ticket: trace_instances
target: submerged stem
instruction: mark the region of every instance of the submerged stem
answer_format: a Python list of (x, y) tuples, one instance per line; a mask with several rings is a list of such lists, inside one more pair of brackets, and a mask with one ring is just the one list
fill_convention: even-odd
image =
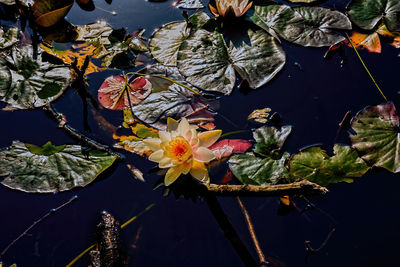
[(350, 38), (348, 34), (346, 32), (346, 36), (349, 42), (353, 48), (364, 68), (373, 82), (377, 88), (380, 94), (381, 94), (385, 101), (389, 101), (383, 93), (379, 86), (376, 82), (372, 75), (368, 69), (366, 65), (362, 59), (356, 48)]

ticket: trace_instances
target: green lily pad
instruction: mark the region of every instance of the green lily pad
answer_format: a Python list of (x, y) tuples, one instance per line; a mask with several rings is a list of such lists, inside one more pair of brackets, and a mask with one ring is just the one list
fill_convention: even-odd
[(177, 22), (170, 23), (165, 25), (161, 28), (155, 32), (149, 44), (150, 50), (154, 58), (162, 64), (170, 66), (176, 66), (177, 62), (177, 57), (179, 49), (183, 42), (190, 34), (191, 30), (195, 30), (205, 24), (209, 17), (206, 13), (200, 12), (192, 15), (189, 19), (189, 24), (185, 21)]
[(380, 25), (380, 22), (383, 21), (387, 28), (392, 32), (400, 32), (400, 1), (396, 0), (353, 0), (347, 7), (349, 18), (359, 27), (365, 30), (371, 30)]
[(317, 146), (308, 148), (300, 152), (292, 157), (289, 162), (289, 170), (292, 180), (298, 180), (305, 179), (323, 186), (326, 186), (332, 183), (345, 182), (351, 183), (355, 177), (360, 177), (369, 170), (368, 165), (360, 158), (358, 156), (357, 152), (348, 146), (335, 144), (334, 149), (334, 156), (330, 157), (327, 154), (322, 148)]
[(320, 7), (296, 7), (292, 8), (284, 5), (269, 5), (267, 6), (256, 6), (253, 15), (250, 19), (256, 24), (274, 36), (278, 36), (290, 42), (304, 46), (320, 47), (325, 46), (330, 46), (346, 39), (335, 31), (337, 30), (351, 30), (351, 22), (345, 15), (337, 11), (332, 11), (328, 9)]
[(18, 29), (14, 27), (9, 28), (5, 33), (3, 29), (0, 25), (0, 50), (3, 49), (7, 48), (17, 43), (18, 41)]
[(281, 150), (283, 145), (291, 131), (291, 126), (283, 126), (280, 130), (274, 127), (262, 127), (253, 131), (253, 136), (256, 141), (254, 152), (233, 155), (228, 161), (229, 167), (233, 174), (244, 184), (261, 185), (274, 184), (278, 183), (280, 179), (289, 177), (285, 164), (290, 155), (286, 152), (282, 153)]
[(352, 119), (351, 126), (356, 133), (350, 135), (352, 145), (359, 153), (363, 159), (373, 166), (382, 167), (392, 172), (396, 173), (400, 172), (400, 131), (399, 118), (393, 102), (380, 105), (367, 107), (361, 111)]
[(289, 154), (285, 152), (280, 159), (273, 159), (269, 157), (263, 158), (257, 157), (254, 153), (236, 154), (231, 157), (228, 162), (230, 169), (234, 175), (238, 180), (244, 184), (256, 185), (260, 185), (277, 184), (281, 178), (288, 178), (288, 172), (285, 167), (285, 163), (289, 157)]
[(27, 109), (41, 107), (54, 100), (60, 96), (69, 85), (71, 77), (70, 71), (68, 67), (61, 65), (55, 65), (41, 60), (40, 53), (35, 61), (32, 46), (13, 46), (10, 57), (0, 58), (0, 76), (2, 81), (0, 81), (0, 100), (8, 103), (7, 109)]
[(178, 54), (177, 66), (180, 72), (185, 76), (187, 81), (200, 89), (228, 94), (232, 92), (236, 79), (235, 71), (245, 80), (248, 82), (250, 87), (255, 89), (265, 84), (273, 78), (283, 67), (285, 63), (285, 54), (279, 43), (271, 36), (261, 30), (255, 32), (249, 29), (247, 33), (243, 38), (248, 38), (248, 40), (242, 40), (240, 44), (235, 46), (233, 43), (227, 45), (222, 34), (218, 32), (211, 32), (201, 29), (194, 33), (183, 42)]
[(0, 150), (0, 179), (2, 179), (2, 184), (10, 188), (26, 192), (39, 193), (49, 193), (70, 190), (76, 187), (83, 187), (90, 183), (100, 174), (112, 165), (117, 157), (98, 151), (91, 151), (86, 154), (82, 153), (82, 147), (77, 145), (54, 146), (48, 143), (41, 148), (33, 145), (28, 145), (18, 141), (14, 141), (10, 147)]

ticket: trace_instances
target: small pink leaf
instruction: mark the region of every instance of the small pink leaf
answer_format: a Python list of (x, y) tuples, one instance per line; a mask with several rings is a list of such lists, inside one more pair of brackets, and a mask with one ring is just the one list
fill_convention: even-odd
[(216, 157), (216, 159), (221, 159), (229, 156), (234, 153), (243, 153), (247, 151), (252, 145), (251, 141), (240, 139), (224, 139), (209, 147), (209, 149), (213, 151)]

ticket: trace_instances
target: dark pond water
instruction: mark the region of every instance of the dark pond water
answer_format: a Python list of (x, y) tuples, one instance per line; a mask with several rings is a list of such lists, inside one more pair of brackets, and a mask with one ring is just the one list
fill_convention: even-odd
[[(151, 189), (158, 178), (155, 174), (145, 174), (146, 183), (133, 179), (124, 164), (119, 164), (109, 177), (98, 180), (85, 188), (58, 194), (28, 194), (0, 187), (0, 250), (6, 246), (34, 221), (47, 212), (78, 194), (79, 199), (39, 224), (30, 233), (15, 244), (2, 259), (6, 266), (15, 262), (20, 266), (64, 266), (93, 242), (95, 225), (101, 210), (109, 210), (119, 221), (124, 221), (137, 214), (152, 202), (156, 206), (122, 231), (122, 237), (131, 259), (130, 266), (243, 266), (241, 260), (225, 237), (204, 202), (162, 197), (162, 189)], [(315, 205), (333, 217), (336, 222), (336, 231), (326, 246), (316, 254), (311, 256), (308, 265), (304, 263), (305, 251), (304, 240), (310, 240), (314, 249), (320, 245), (332, 227), (331, 221), (319, 211), (310, 211), (304, 216), (295, 211), (287, 216), (277, 216), (279, 201), (274, 198), (243, 198), (255, 225), (264, 254), (289, 267), (310, 266), (314, 267), (345, 266), (397, 266), (400, 234), (400, 221), (398, 199), (399, 177), (380, 170), (373, 170), (352, 184), (339, 184), (331, 186), (329, 195), (311, 200)], [(294, 125), (294, 130), (287, 143), (286, 150), (294, 154), (302, 147), (321, 142), (327, 150), (331, 149), (338, 125), (347, 110), (355, 112), (368, 105), (379, 104), (383, 101), (352, 50), (346, 48), (347, 62), (342, 68), (338, 56), (328, 61), (323, 58), (326, 49), (305, 48), (283, 42), (288, 59), (284, 70), (264, 88), (245, 94), (236, 89), (232, 95), (222, 99), (220, 113), (231, 120), (237, 127), (233, 126), (219, 115), (215, 124), (225, 132), (252, 127), (247, 125), (247, 115), (256, 108), (268, 107), (282, 115), (284, 124)], [(172, 7), (172, 2), (152, 3), (143, 0), (113, 1), (111, 5), (99, 0), (95, 2), (96, 10), (89, 12), (82, 11), (76, 4), (66, 18), (73, 24), (85, 24), (104, 18), (115, 28), (124, 27), (130, 32), (139, 28), (145, 28), (147, 37), (156, 28), (167, 22), (181, 19), (181, 10)], [(9, 146), (14, 139), (40, 145), (50, 140), (55, 144), (76, 143), (41, 110), (36, 111), (0, 112), (1, 135), (0, 147)], [(385, 43), (382, 54), (360, 53), (388, 98), (399, 104), (399, 74), (400, 64), (399, 51)], [(56, 108), (66, 115), (71, 125), (82, 131), (82, 105), (79, 96), (71, 89), (55, 103)], [(235, 199), (226, 197), (219, 199), (223, 208), (245, 244), (256, 258), (245, 222)], [(89, 116), (92, 137), (112, 146), (113, 140), (99, 129), (93, 117)], [(90, 91), (94, 94), (104, 79), (117, 71), (107, 71), (89, 76)], [(144, 159), (127, 153), (126, 162), (140, 167), (145, 173), (154, 166)], [(121, 122), (121, 113), (102, 110), (102, 115), (117, 125)], [(343, 11), (347, 1), (327, 1), (324, 6), (336, 8)], [(89, 259), (85, 257), (73, 266), (87, 266)], [(339, 135), (339, 142), (348, 143), (347, 133)], [(249, 134), (240, 134), (236, 138), (250, 138)], [(106, 13), (103, 9), (117, 12), (116, 16)], [(295, 62), (301, 63), (303, 72), (296, 66)], [(301, 208), (306, 205), (300, 201), (296, 204)], [(141, 236), (135, 241), (138, 230)], [(136, 241), (136, 249), (131, 246)]]

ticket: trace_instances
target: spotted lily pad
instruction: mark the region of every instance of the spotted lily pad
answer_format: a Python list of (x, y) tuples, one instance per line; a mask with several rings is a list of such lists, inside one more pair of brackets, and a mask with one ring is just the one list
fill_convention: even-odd
[(395, 173), (400, 172), (400, 129), (399, 118), (393, 102), (380, 105), (367, 107), (361, 111), (352, 119), (351, 126), (356, 133), (350, 135), (352, 145), (359, 153), (363, 159), (373, 166), (381, 167)]
[(345, 182), (353, 182), (353, 178), (360, 177), (369, 170), (368, 166), (362, 159), (358, 157), (357, 152), (349, 146), (335, 144), (334, 149), (334, 156), (330, 157), (322, 148), (317, 146), (308, 148), (300, 152), (292, 157), (289, 163), (290, 174), (293, 180), (298, 180), (305, 179), (319, 184), (323, 186), (326, 186), (332, 183)]
[(39, 193), (50, 193), (69, 190), (78, 187), (83, 187), (90, 183), (100, 174), (112, 165), (117, 158), (100, 151), (91, 151), (83, 154), (81, 146), (73, 145), (54, 146), (50, 142), (41, 147), (22, 143), (18, 141), (14, 141), (11, 147), (0, 150), (0, 178), (2, 184), (10, 188), (26, 192)]
[(284, 126), (279, 130), (274, 127), (263, 127), (258, 129), (253, 132), (253, 136), (257, 143), (254, 152), (233, 155), (228, 161), (230, 169), (235, 176), (244, 184), (260, 185), (275, 184), (279, 182), (283, 178), (288, 178), (289, 176), (287, 169), (285, 168), (285, 164), (289, 157), (289, 153), (280, 151), (291, 130), (291, 126)]
[(3, 49), (7, 48), (17, 43), (18, 41), (18, 29), (14, 27), (9, 28), (8, 30), (4, 32), (3, 28), (0, 26), (0, 50)]
[(371, 30), (380, 24), (381, 20), (391, 32), (400, 32), (400, 1), (396, 0), (353, 0), (347, 7), (349, 17), (356, 25), (365, 30)]
[(253, 15), (250, 19), (256, 24), (276, 37), (278, 36), (290, 42), (305, 46), (311, 46), (315, 47), (328, 46), (332, 45), (344, 40), (345, 38), (335, 32), (338, 30), (351, 30), (351, 22), (345, 15), (337, 11), (332, 11), (328, 9), (320, 7), (296, 7), (292, 8), (284, 5), (269, 5), (267, 6), (256, 6)]
[(40, 53), (35, 61), (33, 49), (31, 46), (14, 46), (11, 51), (11, 55), (7, 57), (0, 57), (0, 100), (8, 103), (8, 109), (27, 109), (41, 107), (54, 100), (62, 94), (69, 85), (71, 76), (69, 68), (63, 65), (55, 65), (41, 60)]
[(226, 94), (231, 94), (236, 80), (235, 70), (242, 79), (246, 80), (251, 88), (257, 88), (265, 84), (273, 78), (283, 67), (285, 63), (285, 54), (281, 46), (273, 37), (261, 30), (255, 31), (249, 29), (239, 45), (229, 44), (226, 43), (222, 34), (216, 31), (212, 32), (203, 29), (199, 29), (183, 42), (178, 54), (177, 66), (181, 73), (185, 76), (187, 81), (197, 87), (209, 91), (214, 91)]

